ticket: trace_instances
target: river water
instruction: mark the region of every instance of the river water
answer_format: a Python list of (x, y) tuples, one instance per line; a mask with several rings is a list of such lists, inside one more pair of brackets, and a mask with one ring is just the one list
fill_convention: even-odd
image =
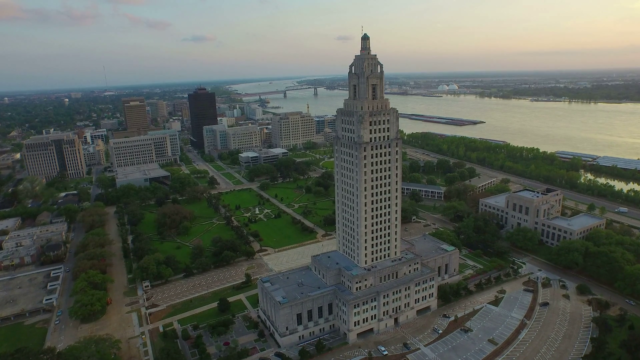
[[(640, 158), (640, 104), (599, 104), (531, 102), (522, 100), (481, 99), (474, 96), (447, 96), (440, 98), (409, 96), (387, 95), (392, 105), (401, 112), (455, 117), (485, 121), (485, 124), (460, 127), (420, 122), (406, 119), (400, 119), (400, 128), (408, 133), (428, 131), (442, 133), (503, 140), (515, 145), (536, 147), (549, 151), (563, 150), (600, 155), (616, 156), (635, 159)], [(266, 96), (271, 102), (270, 106), (282, 106), (282, 108), (271, 110), (276, 112), (293, 111), (305, 111), (308, 103), (312, 115), (335, 115), (336, 109), (342, 106), (346, 92), (318, 89), (318, 97), (313, 96), (313, 90), (288, 91), (286, 99), (279, 95)], [(240, 92), (251, 93), (271, 91), (295, 84), (294, 80), (279, 81), (244, 84), (232, 86)]]

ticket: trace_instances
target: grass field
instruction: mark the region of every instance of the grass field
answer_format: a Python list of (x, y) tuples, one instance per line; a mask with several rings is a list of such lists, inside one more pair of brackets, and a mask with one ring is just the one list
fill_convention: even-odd
[(44, 346), (47, 333), (47, 326), (38, 326), (35, 324), (26, 325), (23, 323), (15, 323), (0, 327), (0, 353), (13, 351), (21, 347), (27, 347), (35, 349), (42, 349)]
[(181, 326), (185, 326), (193, 323), (197, 323), (200, 325), (206, 324), (218, 319), (228, 316), (232, 313), (236, 315), (247, 310), (242, 300), (235, 300), (230, 303), (231, 307), (230, 311), (224, 313), (220, 313), (217, 308), (217, 307), (194, 314), (178, 320), (178, 322)]
[(303, 189), (307, 182), (306, 180), (299, 180), (297, 181), (291, 181), (274, 184), (265, 192), (283, 204), (289, 204), (293, 202), (304, 193)]
[(333, 170), (334, 168), (334, 160), (329, 160), (322, 162), (321, 165), (324, 168), (329, 170)]
[[(324, 225), (323, 220), (325, 215), (333, 213), (335, 209), (335, 204), (330, 199), (325, 201), (317, 202), (315, 206), (311, 203), (294, 209), (295, 212), (301, 215), (314, 224), (319, 227), (328, 232), (332, 232), (335, 231), (335, 225), (329, 226)], [(305, 207), (307, 207), (311, 212), (310, 214), (304, 215)]]
[(489, 268), (492, 266), (491, 265), (488, 261), (484, 259), (468, 253), (468, 254), (461, 255), (465, 258), (481, 266), (484, 268)]
[(170, 311), (162, 318), (164, 319), (182, 314), (188, 311), (194, 310), (212, 303), (216, 303), (221, 297), (228, 298), (247, 292), (257, 289), (257, 284), (250, 285), (241, 289), (235, 289), (231, 286), (217, 290), (213, 292), (195, 297), (172, 305), (169, 308)]
[(138, 224), (138, 229), (144, 234), (150, 235), (154, 235), (157, 234), (156, 225), (156, 213), (146, 212), (145, 211), (145, 216), (143, 220)]
[(195, 170), (199, 170), (198, 169), (196, 166), (192, 165), (186, 165), (185, 168), (186, 166), (187, 170), (191, 171)]
[(459, 273), (461, 274), (463, 273), (471, 267), (467, 264), (463, 262), (460, 262), (459, 265)]
[(301, 159), (310, 158), (314, 156), (306, 152), (292, 152), (294, 153), (290, 153), (290, 155), (292, 158)]
[(223, 173), (219, 173), (228, 180), (234, 185), (240, 185), (244, 183), (236, 177), (236, 176), (229, 172), (221, 172)]
[(319, 149), (311, 150), (307, 151), (316, 155), (323, 156), (332, 156), (334, 152), (333, 151), (333, 147), (329, 147), (331, 148)]
[(214, 169), (217, 171), (222, 172), (226, 171), (226, 170), (223, 166), (219, 164), (214, 162), (210, 162), (209, 165)]
[(227, 239), (236, 237), (235, 233), (225, 224), (218, 224), (211, 227), (205, 232), (198, 237), (203, 241), (203, 244), (206, 248), (212, 246), (211, 241), (213, 237), (218, 236)]
[[(257, 192), (252, 189), (242, 189), (223, 193), (221, 197), (222, 202), (228, 204), (234, 209), (237, 204), (242, 208), (246, 208), (258, 206), (260, 199)], [(278, 209), (274, 204), (267, 200), (265, 200), (265, 204), (264, 206), (268, 209)]]
[(190, 262), (190, 255), (191, 251), (190, 247), (174, 241), (153, 241), (153, 246), (157, 249), (160, 254), (167, 255), (172, 254), (176, 256), (177, 260), (182, 262), (186, 264)]
[(182, 204), (182, 206), (188, 209), (193, 211), (195, 216), (208, 219), (212, 219), (220, 216), (218, 213), (208, 206), (205, 200), (195, 202)]
[(279, 248), (304, 242), (315, 239), (317, 234), (316, 232), (311, 233), (303, 232), (299, 226), (293, 224), (290, 216), (284, 213), (281, 218), (275, 219), (271, 219), (268, 221), (260, 221), (249, 226), (253, 230), (258, 230), (263, 240), (260, 245), (273, 248)]
[(259, 301), (258, 303), (259, 295), (257, 294), (252, 294), (254, 295), (246, 296), (245, 295), (246, 299), (252, 307), (253, 309), (257, 309), (259, 306)]

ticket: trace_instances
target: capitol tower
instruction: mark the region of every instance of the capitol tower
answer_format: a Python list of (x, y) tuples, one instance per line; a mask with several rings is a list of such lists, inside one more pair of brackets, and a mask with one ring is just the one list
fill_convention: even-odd
[[(336, 239), (324, 239), (322, 246), (326, 249), (336, 242), (337, 250), (320, 253), (312, 256), (308, 265), (263, 277), (258, 282), (259, 305), (258, 316), (280, 347), (303, 345), (332, 333), (351, 343), (410, 321), (437, 308), (437, 285), (459, 280), (459, 250), (426, 234), (400, 239), (402, 172), (402, 159), (398, 112), (384, 97), (384, 67), (371, 52), (369, 35), (364, 34), (361, 39), (361, 50), (349, 67), (348, 80), (348, 97), (337, 111), (334, 155)], [(314, 244), (304, 249), (295, 249), (291, 256), (305, 256)]]
[(337, 110), (335, 152), (336, 233), (339, 251), (351, 259), (360, 266), (367, 266), (399, 255), (399, 229), (401, 205), (402, 158), (398, 111), (390, 106), (389, 100), (384, 97), (384, 70), (376, 55), (371, 53), (370, 38), (365, 33), (361, 39), (361, 47), (360, 52), (349, 67), (348, 80), (349, 98), (344, 100), (343, 108)]

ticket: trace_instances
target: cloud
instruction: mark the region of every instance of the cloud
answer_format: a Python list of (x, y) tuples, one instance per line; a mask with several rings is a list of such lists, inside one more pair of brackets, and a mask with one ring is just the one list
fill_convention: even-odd
[(181, 41), (186, 42), (200, 43), (209, 42), (213, 42), (217, 40), (216, 36), (212, 35), (193, 35), (182, 39)]
[(164, 20), (158, 20), (140, 17), (127, 13), (121, 13), (127, 19), (128, 19), (130, 23), (140, 26), (144, 26), (151, 29), (158, 30), (165, 30), (173, 25), (171, 23)]
[(353, 38), (351, 36), (345, 35), (340, 35), (336, 37), (335, 40), (344, 42), (351, 41)]
[(96, 20), (100, 17), (100, 13), (96, 3), (83, 9), (79, 9), (71, 7), (65, 4), (58, 10), (42, 8), (29, 8), (16, 4), (14, 0), (0, 0), (0, 21), (24, 21), (41, 23), (46, 22), (60, 24), (79, 26), (91, 25)]

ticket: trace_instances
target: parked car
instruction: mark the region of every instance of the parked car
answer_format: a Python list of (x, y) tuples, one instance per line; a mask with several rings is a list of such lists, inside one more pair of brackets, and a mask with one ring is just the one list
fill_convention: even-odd
[(58, 317), (62, 315), (63, 313), (63, 311), (62, 310), (58, 310), (56, 314), (57, 317), (58, 315)]
[(60, 323), (60, 319), (58, 318), (57, 318), (54, 323), (54, 325), (58, 325)]
[(287, 356), (283, 353), (278, 351), (276, 351), (273, 356), (274, 356), (280, 359), (283, 359)]
[(380, 345), (378, 346), (377, 347), (378, 351), (384, 356), (387, 356), (388, 354), (388, 353), (385, 347), (384, 347)]
[(533, 293), (534, 291), (534, 289), (530, 288), (524, 288), (523, 291)]
[(446, 313), (445, 313), (441, 315), (443, 316), (441, 317), (445, 318), (450, 319), (451, 317), (452, 316)]
[(70, 272), (70, 268), (66, 268), (65, 272), (69, 273)]
[(542, 301), (544, 302), (540, 302), (539, 305), (541, 307), (546, 307), (550, 305), (549, 301)]
[(435, 325), (433, 329), (436, 333), (441, 334), (442, 334), (443, 331), (439, 328), (436, 326)]
[(403, 346), (406, 350), (410, 350), (412, 349), (410, 345), (406, 342), (403, 342)]
[(466, 334), (467, 333), (471, 332), (471, 329), (466, 326), (463, 326), (459, 329)]
[(633, 301), (628, 299), (624, 300), (630, 305), (634, 306), (637, 304)]

